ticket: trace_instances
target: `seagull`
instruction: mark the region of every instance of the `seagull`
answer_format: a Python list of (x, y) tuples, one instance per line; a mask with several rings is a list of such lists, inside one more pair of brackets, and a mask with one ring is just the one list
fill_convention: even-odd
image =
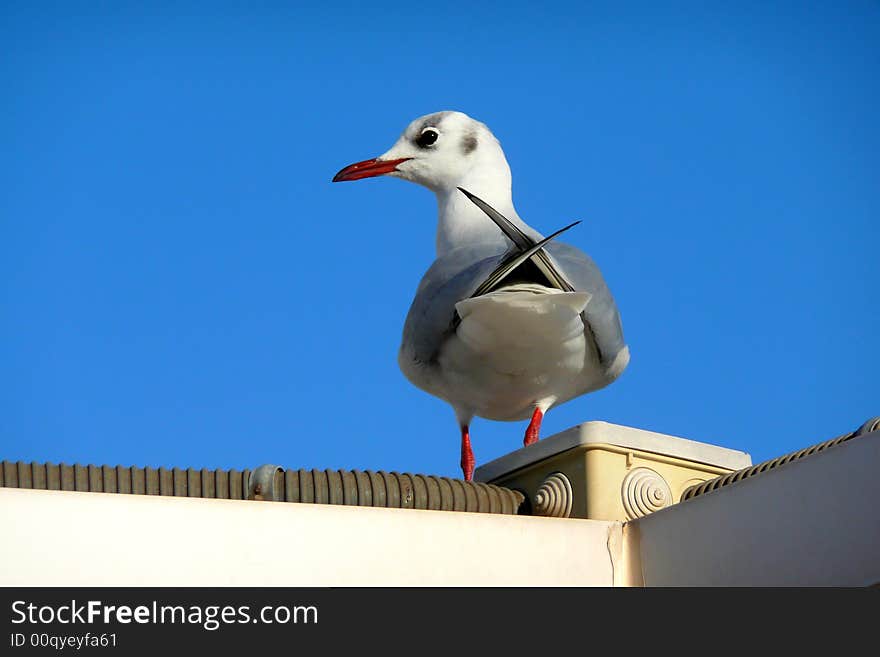
[(420, 282), (404, 325), (397, 363), (407, 379), (417, 387), (448, 402), (454, 410), (461, 436), (461, 468), (465, 480), (472, 481), (475, 464), (469, 426), (475, 416), (498, 421), (530, 420), (522, 443), (527, 447), (539, 440), (542, 418), (550, 408), (612, 383), (630, 362), (618, 309), (598, 268), (588, 256), (575, 247), (552, 240), (574, 223), (546, 238), (520, 218), (513, 206), (510, 169), (500, 144), (486, 125), (458, 111), (442, 111), (414, 119), (390, 150), (376, 158), (351, 164), (338, 172), (332, 182), (351, 181), (386, 175), (421, 184), (435, 193), (438, 203), (436, 258)]

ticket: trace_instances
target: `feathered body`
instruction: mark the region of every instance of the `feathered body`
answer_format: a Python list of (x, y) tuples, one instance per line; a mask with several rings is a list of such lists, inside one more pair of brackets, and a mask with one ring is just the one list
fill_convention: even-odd
[(391, 175), (424, 185), (436, 193), (438, 204), (436, 259), (422, 278), (405, 322), (398, 359), (402, 372), (413, 384), (452, 405), (462, 430), (462, 466), (468, 479), (474, 468), (467, 426), (474, 415), (494, 420), (509, 421), (531, 418), (534, 438), (546, 409), (607, 385), (618, 377), (630, 360), (616, 304), (596, 264), (578, 248), (556, 241), (550, 242), (495, 284), (488, 284), (503, 265), (544, 238), (520, 218), (512, 203), (510, 169), (499, 143), (486, 126), (459, 112), (439, 112), (413, 120), (392, 148), (382, 156), (346, 167), (333, 180), (352, 180), (379, 175)]

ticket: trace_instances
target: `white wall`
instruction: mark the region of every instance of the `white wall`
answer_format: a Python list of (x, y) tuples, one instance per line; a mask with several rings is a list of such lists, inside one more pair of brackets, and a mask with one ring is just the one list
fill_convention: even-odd
[(698, 585), (745, 586), (864, 586), (880, 583), (880, 432), (875, 432), (655, 513), (627, 525), (627, 535), (640, 542), (641, 580), (648, 586)]
[(880, 431), (627, 523), (449, 512), (12, 489), (0, 488), (0, 585), (214, 586), (511, 585), (633, 585), (664, 586), (687, 585), (835, 585), (862, 586), (880, 582)]
[(611, 585), (614, 577), (608, 535), (621, 533), (619, 523), (481, 514), (282, 503), (217, 500), (0, 488), (0, 526), (5, 530), (0, 545), (0, 585), (212, 586), (511, 585)]

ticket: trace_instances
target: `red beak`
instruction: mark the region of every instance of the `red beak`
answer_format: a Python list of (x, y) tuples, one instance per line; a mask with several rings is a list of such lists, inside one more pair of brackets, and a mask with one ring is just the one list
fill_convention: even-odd
[(371, 159), (355, 163), (348, 166), (339, 171), (334, 177), (332, 182), (352, 181), (391, 173), (397, 170), (397, 165), (412, 158), (401, 158), (403, 159), (385, 160)]

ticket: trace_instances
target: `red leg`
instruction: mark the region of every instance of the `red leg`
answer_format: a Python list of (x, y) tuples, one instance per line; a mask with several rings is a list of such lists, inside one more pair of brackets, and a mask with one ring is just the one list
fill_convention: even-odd
[(539, 440), (539, 435), (543, 416), (543, 412), (539, 408), (535, 408), (529, 425), (525, 433), (524, 442), (524, 447), (535, 443)]
[(460, 463), (465, 481), (472, 481), (475, 464), (475, 460), (471, 446), (468, 425), (461, 426), (461, 459)]

